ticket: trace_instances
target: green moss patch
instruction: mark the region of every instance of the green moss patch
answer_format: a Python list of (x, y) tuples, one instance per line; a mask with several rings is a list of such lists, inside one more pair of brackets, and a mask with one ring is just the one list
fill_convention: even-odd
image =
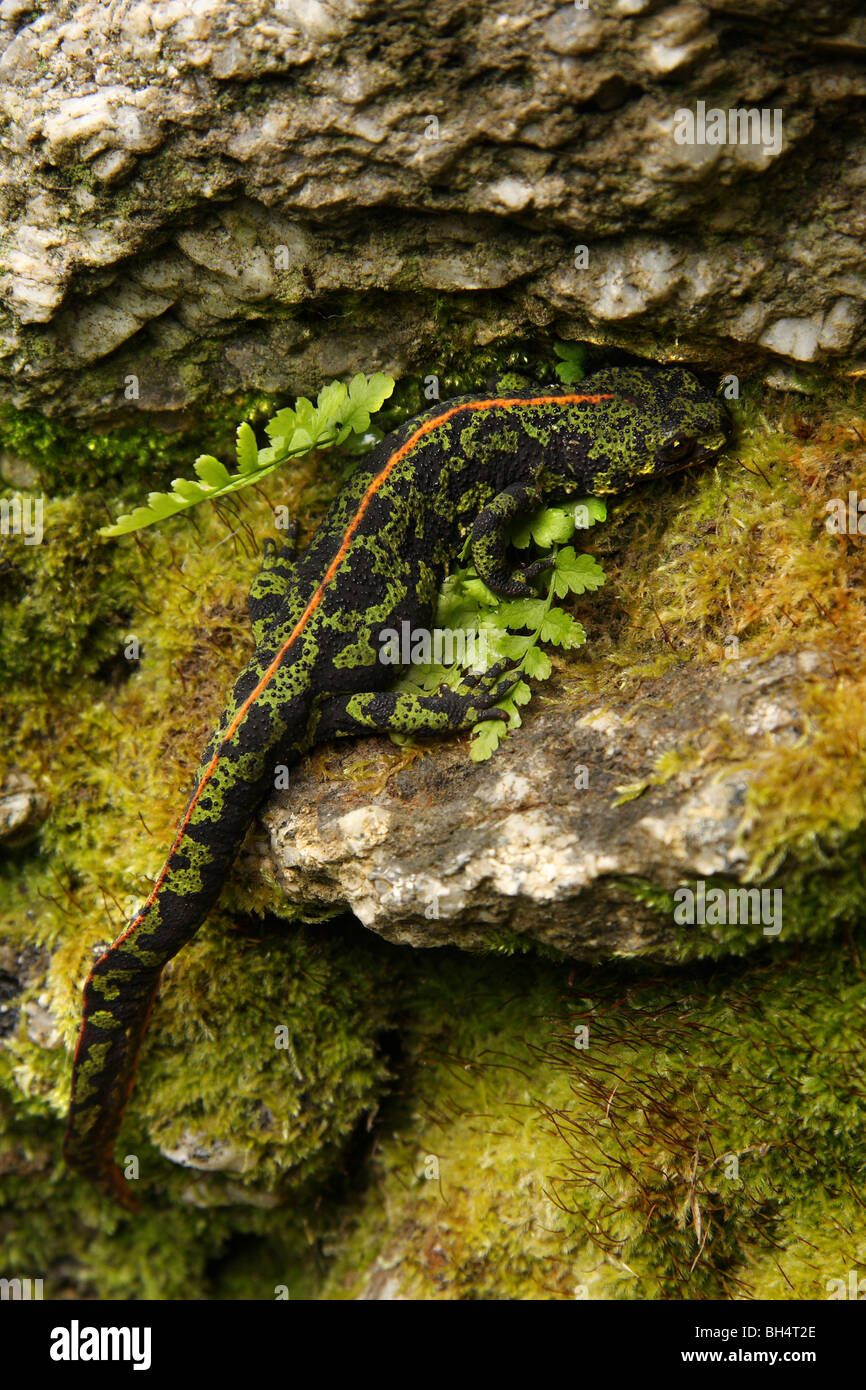
[[(0, 1215), (3, 1273), (48, 1277), (46, 1296), (273, 1298), (275, 1288), (331, 1300), (376, 1290), (426, 1298), (824, 1298), (827, 1282), (866, 1262), (862, 1172), (864, 942), (856, 930), (798, 949), (773, 941), (758, 959), (651, 971), (638, 965), (592, 969), (526, 955), (413, 953), (370, 939), (358, 925), (279, 927), (269, 914), (292, 910), (257, 869), (254, 831), (216, 914), (167, 973), (148, 1036), (120, 1151), (138, 1157), (145, 1207), (137, 1218), (113, 1210), (63, 1170), (58, 1154), (82, 981), (100, 943), (110, 941), (148, 890), (185, 800), (189, 775), (230, 682), (251, 650), (245, 597), (277, 504), (300, 516), (309, 536), (339, 481), (337, 467), (307, 460), (221, 512), (211, 507), (136, 540), (98, 542), (95, 531), (150, 485), (162, 488), (202, 450), (227, 453), (237, 420), (249, 410), (221, 407), (173, 435), (140, 423), (92, 435), (40, 417), (5, 415), (4, 447), (36, 466), (46, 503), (43, 546), (3, 537), (0, 576), (2, 767), (27, 771), (49, 804), (39, 837), (0, 852), (0, 932), (24, 973), (10, 984), (0, 1071)], [(754, 391), (739, 406), (740, 445), (714, 469), (622, 498), (611, 521), (585, 537), (609, 576), (605, 591), (572, 607), (589, 636), (579, 655), (557, 658), (563, 698), (579, 703), (636, 690), (675, 662), (740, 662), (808, 648), (833, 675), (804, 675), (801, 738), (758, 750), (724, 726), (658, 763), (658, 781), (689, 767), (748, 767), (752, 779), (741, 831), (755, 873), (786, 884), (802, 936), (861, 917), (865, 578), (861, 539), (825, 531), (826, 501), (866, 487), (861, 397), (788, 401)], [(521, 350), (443, 364), (442, 397), (476, 387), (504, 366), (536, 371), (541, 353)], [(426, 404), (421, 382), (399, 388), (387, 426)], [(231, 1146), (232, 1167), (208, 1167), (219, 1145)], [(173, 1164), (161, 1150), (194, 1157), (197, 1169)], [(395, 768), (418, 753), (389, 751)]]

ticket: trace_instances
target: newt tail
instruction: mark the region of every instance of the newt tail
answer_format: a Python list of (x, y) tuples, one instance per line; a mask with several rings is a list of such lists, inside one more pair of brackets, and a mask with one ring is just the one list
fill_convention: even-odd
[[(203, 857), (190, 829), (194, 810), (208, 781), (201, 779), (167, 859), (146, 902), (122, 934), (95, 964), (84, 986), (83, 1017), (73, 1063), (73, 1082), (63, 1154), (70, 1167), (85, 1174), (98, 1190), (134, 1211), (140, 1204), (113, 1159), (114, 1146), (134, 1080), (139, 1053), (165, 964), (192, 938), (219, 895), (226, 870), (218, 858), (199, 866), (200, 885), (193, 893), (184, 891), (194, 861)], [(231, 863), (261, 798), (242, 804), (239, 797), (231, 827), (220, 826), (219, 846)]]

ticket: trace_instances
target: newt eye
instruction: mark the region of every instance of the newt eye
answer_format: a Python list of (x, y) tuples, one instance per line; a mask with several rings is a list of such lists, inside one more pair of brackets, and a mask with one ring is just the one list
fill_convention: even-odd
[(696, 441), (692, 437), (680, 436), (675, 436), (663, 443), (657, 451), (657, 458), (659, 462), (667, 464), (684, 462), (689, 459), (694, 450)]

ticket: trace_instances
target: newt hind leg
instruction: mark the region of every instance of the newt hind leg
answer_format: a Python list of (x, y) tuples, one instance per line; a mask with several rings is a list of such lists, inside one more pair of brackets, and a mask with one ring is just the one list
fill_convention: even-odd
[(518, 677), (508, 673), (503, 680), (497, 679), (504, 671), (501, 666), (483, 676), (471, 678), (472, 688), (465, 693), (442, 687), (436, 695), (424, 695), (411, 692), (383, 691), (330, 697), (321, 704), (315, 737), (318, 743), (336, 736), (360, 735), (371, 732), (430, 733), (467, 729), (487, 719), (508, 720), (507, 712), (493, 708), (514, 686)]

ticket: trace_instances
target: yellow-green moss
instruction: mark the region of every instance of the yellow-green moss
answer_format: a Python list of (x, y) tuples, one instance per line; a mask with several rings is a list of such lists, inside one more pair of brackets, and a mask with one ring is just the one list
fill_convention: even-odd
[[(827, 1282), (866, 1261), (866, 1207), (861, 1200), (866, 1059), (862, 1047), (866, 984), (856, 942), (833, 953), (780, 951), (762, 964), (658, 975), (637, 968), (574, 970), (522, 963), (443, 961), (419, 983), (417, 1009), (408, 1031), (411, 1104), (395, 1103), (371, 1158), (368, 1184), (333, 1240), (339, 1253), (319, 1297), (353, 1297), (392, 1278), (392, 1293), (418, 1298), (824, 1298)], [(581, 1025), (588, 1025), (588, 1047), (576, 1047)], [(454, 1007), (455, 985), (472, 1011)]]
[[(640, 684), (680, 661), (719, 666), (731, 675), (739, 662), (809, 649), (832, 675), (801, 678), (804, 726), (800, 740), (788, 747), (768, 738), (762, 750), (729, 724), (707, 729), (693, 747), (663, 754), (647, 785), (659, 785), (688, 766), (725, 770), (748, 767), (750, 782), (742, 829), (752, 877), (773, 872), (789, 854), (805, 856), (813, 866), (815, 845), (825, 839), (831, 847), (858, 834), (864, 822), (866, 752), (861, 733), (866, 684), (866, 556), (861, 536), (831, 535), (825, 527), (828, 501), (854, 490), (866, 497), (866, 397), (860, 387), (805, 401), (752, 390), (737, 408), (738, 442), (714, 469), (687, 473), (665, 488), (646, 488), (619, 501), (609, 524), (589, 532), (585, 545), (603, 563), (610, 580), (603, 593), (581, 609), (590, 640), (562, 666), (580, 677), (571, 697), (576, 703), (638, 691)], [(740, 647), (737, 660), (726, 660), (726, 640), (735, 636)]]
[[(59, 1292), (119, 1297), (272, 1297), (278, 1283), (297, 1296), (352, 1297), (375, 1261), (419, 1297), (738, 1297), (823, 1297), (823, 1281), (866, 1261), (858, 1188), (866, 1157), (856, 1118), (862, 1103), (863, 944), (857, 936), (801, 951), (769, 941), (758, 960), (650, 974), (639, 965), (597, 970), (549, 961), (399, 950), (370, 938), (359, 926), (284, 928), (262, 914), (292, 911), (256, 869), (254, 835), (213, 918), (173, 966), (154, 1016), (123, 1138), (140, 1159), (149, 1201), (137, 1219), (111, 1210), (61, 1169), (58, 1144), (70, 1073), (67, 1048), (30, 1040), (22, 1012), (0, 1056), (0, 1175), (4, 1273), (50, 1271)], [(148, 888), (185, 798), (186, 782), (227, 687), (251, 647), (244, 602), (277, 501), (314, 526), (338, 480), (308, 461), (218, 514), (210, 507), (135, 540), (98, 542), (95, 528), (150, 486), (162, 486), (202, 449), (224, 454), (240, 412), (223, 403), (221, 415), (169, 437), (140, 424), (94, 435), (33, 417), (6, 416), (6, 448), (36, 461), (47, 497), (44, 546), (5, 541), (0, 575), (2, 763), (27, 770), (50, 801), (40, 838), (0, 856), (0, 932), (31, 955), (32, 979), (16, 1007), (43, 1001), (71, 1044), (78, 1017), (80, 984), (97, 945), (110, 939)], [(610, 575), (605, 591), (581, 610), (591, 640), (562, 674), (581, 676), (572, 700), (625, 691), (676, 661), (719, 662), (727, 635), (738, 636), (741, 660), (810, 645), (834, 662), (838, 683), (803, 682), (807, 727), (800, 745), (748, 752), (753, 782), (742, 829), (754, 869), (786, 883), (786, 941), (861, 917), (862, 743), (858, 732), (866, 681), (861, 543), (823, 531), (826, 498), (866, 489), (863, 410), (852, 398), (792, 403), (754, 393), (740, 409), (741, 449), (712, 471), (634, 495), (586, 539)], [(653, 780), (663, 781), (692, 765), (735, 767), (748, 753), (736, 729), (720, 728), (660, 761)], [(248, 1171), (208, 1175), (172, 1165), (155, 1146), (189, 1142), (231, 1141)], [(473, 388), (502, 366), (530, 368), (542, 353), (522, 349), (443, 367), (442, 395)], [(743, 943), (707, 932), (682, 942), (684, 955), (735, 950)], [(415, 381), (404, 385), (387, 424), (426, 403)], [(725, 1186), (716, 1157), (739, 1154), (743, 1187)], [(590, 1050), (573, 1047), (577, 1021), (590, 1022)], [(274, 1048), (274, 1027), (288, 1026), (292, 1050)], [(131, 635), (141, 644), (137, 663), (123, 656)], [(439, 1181), (423, 1176), (428, 1156), (439, 1161)], [(658, 904), (657, 886), (631, 887)], [(359, 761), (354, 777), (380, 775)]]
[[(4, 1196), (18, 1211), (15, 1236), (2, 1259), (21, 1262), (20, 1229), (35, 1222), (40, 1204), (80, 1204), (85, 1222), (70, 1242), (109, 1295), (177, 1296), (180, 1284), (164, 1258), (142, 1272), (113, 1273), (100, 1240), (91, 1245), (88, 1226), (110, 1234), (118, 1219), (62, 1170), (59, 1159), (60, 1121), (68, 1100), (69, 1053), (80, 1011), (80, 986), (99, 943), (111, 940), (149, 887), (184, 802), (189, 771), (221, 708), (223, 694), (251, 647), (245, 597), (278, 502), (313, 528), (337, 484), (310, 461), (223, 511), (203, 507), (190, 523), (116, 544), (98, 540), (94, 530), (105, 520), (90, 492), (46, 497), (44, 542), (38, 547), (7, 537), (2, 648), (5, 679), (0, 689), (4, 738), (0, 767), (25, 769), (48, 799), (49, 813), (38, 839), (19, 852), (0, 853), (0, 937), (14, 948), (51, 952), (49, 974), (37, 963), (0, 1057), (0, 1083), (14, 1099), (14, 1122), (1, 1144), (15, 1148), (12, 1130), (24, 1123), (24, 1148), (39, 1140), (41, 1191), (12, 1176)], [(196, 942), (170, 970), (153, 1021), (125, 1134), (127, 1150), (138, 1154), (154, 1214), (143, 1223), (157, 1241), (157, 1213), (199, 1187), (202, 1205), (244, 1202), (243, 1189), (260, 1192), (321, 1181), (334, 1169), (363, 1114), (373, 1108), (388, 1072), (377, 1040), (390, 1021), (393, 996), (381, 967), (350, 943), (271, 934), (263, 925), (244, 937), (227, 916), (214, 915)], [(231, 1175), (231, 1199), (220, 1176), (196, 1174), (167, 1162), (153, 1145), (221, 1140), (236, 1135), (240, 1173)], [(277, 895), (247, 868), (226, 904), (240, 902), (239, 913), (264, 912)], [(66, 1048), (29, 1040), (27, 1008), (38, 1000), (61, 1025)], [(184, 472), (208, 440), (186, 436)], [(290, 1050), (275, 1047), (275, 1028), (289, 1029)], [(112, 463), (100, 456), (110, 497)], [(235, 1219), (216, 1223), (224, 1232), (237, 1226)]]

